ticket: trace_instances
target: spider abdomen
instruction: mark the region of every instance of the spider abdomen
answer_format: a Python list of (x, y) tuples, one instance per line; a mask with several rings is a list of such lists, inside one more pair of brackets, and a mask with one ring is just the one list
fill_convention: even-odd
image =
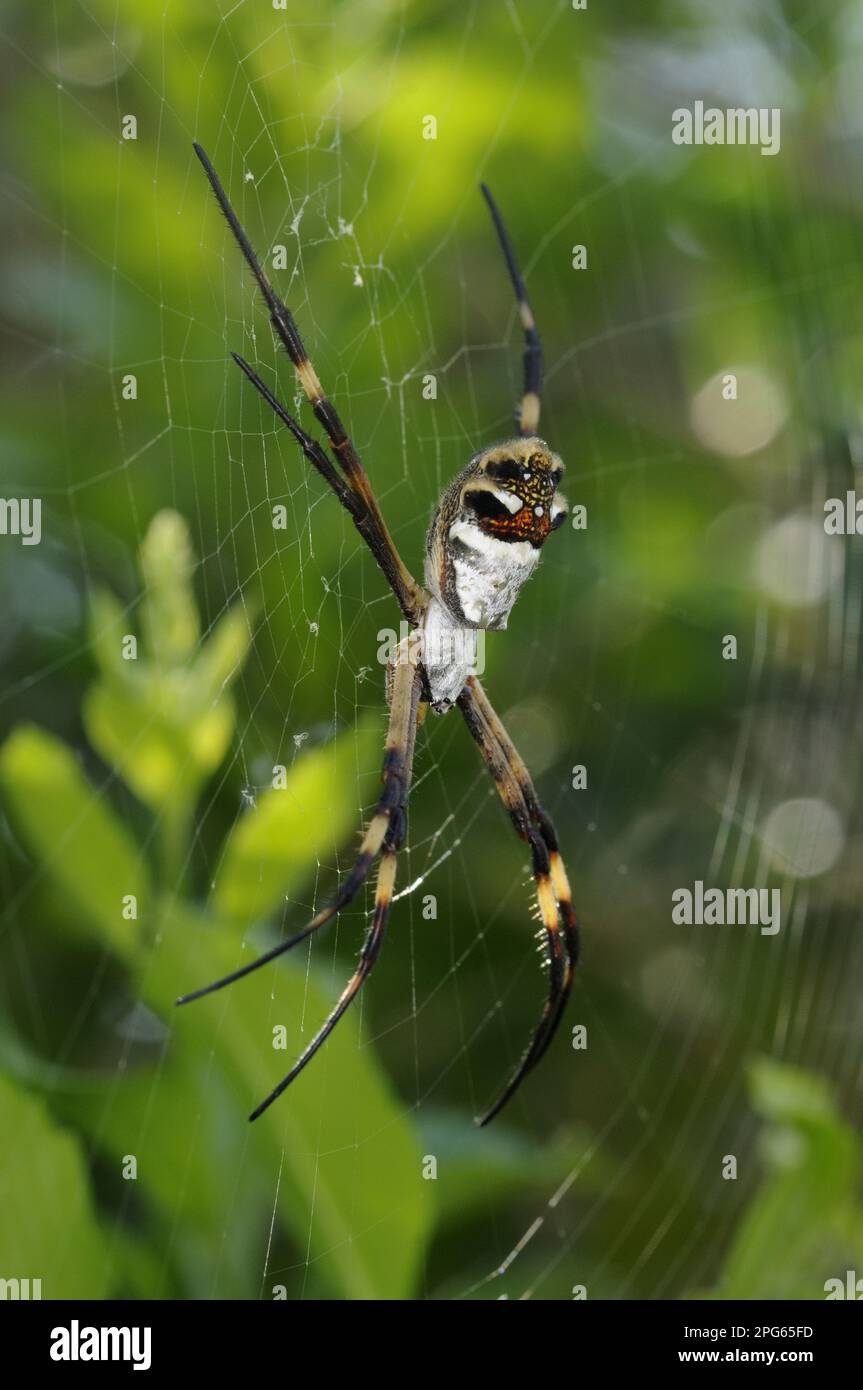
[(439, 713), (445, 712), (456, 700), (476, 667), (478, 640), (476, 627), (470, 627), (458, 621), (444, 604), (433, 595), (422, 618), (422, 663), (433, 708)]
[(449, 544), (452, 575), (449, 595), (466, 623), (474, 627), (496, 630), (505, 629), (513, 606), (522, 586), (534, 571), (539, 560), (539, 547), (529, 540), (505, 539), (490, 533), (470, 517), (460, 517), (449, 528)]

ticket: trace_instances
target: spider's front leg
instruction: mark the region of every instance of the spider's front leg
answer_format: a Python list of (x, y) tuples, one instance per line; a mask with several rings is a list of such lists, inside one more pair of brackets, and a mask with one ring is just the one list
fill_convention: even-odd
[(420, 619), (428, 597), (406, 568), (390, 534), (361, 459), (332, 401), (327, 396), (309, 358), (293, 314), (272, 286), (230, 202), (209, 157), (197, 142), (194, 147), (220, 208), (265, 300), (273, 327), (288, 354), (318, 422), (325, 429), (339, 473), (320, 444), (310, 436), (278, 400), (254, 369), (237, 353), (232, 353), (234, 360), (267, 404), (292, 433), (311, 465), (320, 473), (344, 506), (390, 584), (406, 618), (413, 624)]

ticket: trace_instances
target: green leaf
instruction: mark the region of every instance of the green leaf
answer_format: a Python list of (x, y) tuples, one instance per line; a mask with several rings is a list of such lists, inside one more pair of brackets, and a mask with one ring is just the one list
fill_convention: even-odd
[(226, 613), (203, 644), (191, 580), (195, 560), (184, 520), (173, 512), (160, 512), (153, 520), (141, 548), (140, 562), (147, 590), (141, 608), (147, 646), (133, 662), (122, 658), (121, 643), (129, 622), (114, 597), (98, 591), (91, 601), (90, 637), (102, 675), (84, 697), (83, 718), (91, 743), (144, 803), (162, 816), (164, 824), (163, 867), (173, 873), (182, 861), (190, 812), (203, 782), (222, 763), (233, 733), (236, 711), (227, 689), (243, 665), (251, 639), (247, 610), (238, 604)]
[(193, 800), (203, 780), (221, 764), (231, 740), (234, 724), (234, 704), (227, 695), (206, 707), (188, 698), (187, 678), (182, 672), (162, 677), (145, 673), (145, 678), (128, 687), (115, 681), (101, 681), (88, 690), (83, 707), (84, 724), (90, 741), (107, 763), (113, 767), (144, 804), (160, 812), (173, 801), (187, 802)]
[(248, 653), (251, 637), (248, 611), (241, 606), (236, 605), (222, 617), (202, 647), (193, 665), (193, 683), (202, 703), (217, 699), (225, 687), (236, 677)]
[[(420, 1151), (407, 1113), (378, 1073), (372, 1047), (360, 1043), (361, 1011), (372, 1009), (373, 987), (338, 1027), (314, 1063), (285, 1097), (248, 1130), (246, 1114), (285, 1072), (326, 1014), (343, 981), (332, 977), (323, 989), (304, 966), (270, 967), (227, 992), (174, 1013), (171, 1002), (178, 993), (226, 972), (237, 963), (238, 934), (167, 901), (153, 920), (145, 869), (126, 836), (84, 776), (73, 754), (52, 736), (33, 727), (17, 730), (0, 753), (0, 776), (16, 825), (41, 866), (80, 907), (83, 926), (140, 969), (140, 997), (175, 1024), (174, 1048), (181, 1053), (184, 1084), (154, 1090), (150, 1105), (170, 1106), (169, 1133), (153, 1148), (132, 1088), (117, 1112), (119, 1128), (94, 1130), (94, 1139), (114, 1162), (139, 1149), (148, 1161), (139, 1181), (162, 1211), (198, 1230), (196, 1254), (188, 1256), (186, 1272), (207, 1260), (215, 1221), (221, 1233), (235, 1191), (241, 1231), (262, 1229), (266, 1205), (278, 1193), (279, 1218), (314, 1264), (316, 1274), (333, 1292), (348, 1299), (408, 1298), (414, 1289), (431, 1217), (432, 1186), (422, 1178)], [(290, 779), (304, 855), (289, 853), (285, 860), (297, 879), (308, 874), (311, 838), (330, 849), (356, 821), (344, 788), (354, 784), (357, 765), (378, 756), (376, 733), (371, 727), (298, 759)], [(120, 918), (121, 897), (131, 891), (145, 907), (156, 947), (148, 953), (134, 951), (134, 927)], [(234, 874), (256, 872), (260, 827), (227, 853)], [(264, 865), (272, 893), (285, 883), (285, 863), (273, 867), (268, 857), (275, 846), (264, 836)], [(226, 1291), (234, 1292), (248, 1266), (240, 1258), (240, 1267), (225, 1276)], [(274, 1028), (286, 1029), (287, 1048), (273, 1047)], [(286, 830), (278, 816), (264, 821), (274, 836)], [(218, 1099), (226, 1091), (232, 1096), (228, 1120)], [(216, 1178), (211, 1172), (215, 1154), (223, 1167)], [(254, 890), (237, 901), (246, 910)]]
[[(90, 788), (71, 752), (49, 734), (29, 728), (17, 730), (0, 753), (0, 777), (20, 832), (42, 867), (80, 905), (83, 927), (140, 968), (139, 996), (174, 1025), (173, 1048), (181, 1051), (187, 1082), (176, 1091), (156, 1089), (139, 1126), (134, 1105), (123, 1105), (127, 1128), (114, 1131), (113, 1161), (144, 1143), (153, 1106), (169, 1106), (171, 1136), (150, 1145), (147, 1185), (153, 1198), (180, 1220), (188, 1204), (200, 1222), (203, 1202), (210, 1213), (237, 1184), (251, 1184), (249, 1200), (278, 1197), (279, 1216), (332, 1292), (349, 1299), (402, 1298), (413, 1293), (431, 1218), (432, 1185), (422, 1179), (420, 1150), (407, 1112), (378, 1073), (373, 1049), (359, 1039), (361, 1013), (372, 1010), (374, 981), (290, 1092), (249, 1130), (246, 1115), (278, 1080), (322, 1020), (342, 983), (339, 972), (323, 989), (302, 964), (267, 968), (229, 991), (174, 1012), (175, 995), (234, 968), (238, 954), (237, 933), (168, 901), (152, 918), (143, 866), (103, 800)], [(137, 892), (157, 945), (149, 953), (133, 951), (135, 925), (120, 919), (121, 892)], [(226, 1087), (231, 1096), (230, 1142), (225, 1141), (224, 1109), (211, 1103)], [(273, 1029), (283, 1024), (287, 1031), (287, 1050), (273, 1048)], [(216, 1162), (224, 1165), (214, 1188), (207, 1173)], [(321, 955), (330, 959), (330, 932)], [(208, 1217), (224, 1226), (223, 1213)]]
[(760, 1057), (749, 1066), (749, 1085), (754, 1107), (766, 1119), (776, 1124), (804, 1126), (824, 1130), (843, 1127), (837, 1117), (833, 1098), (824, 1080), (811, 1072), (780, 1063), (766, 1057)]
[[(267, 1171), (247, 1153), (247, 1130), (232, 1091), (205, 1048), (175, 1048), (155, 1066), (137, 1066), (112, 1076), (108, 1086), (103, 1076), (56, 1069), (51, 1081), (51, 1104), (56, 1113), (87, 1134), (109, 1171), (119, 1175), (125, 1155), (134, 1155), (138, 1167), (130, 1197), (146, 1211), (146, 1251), (151, 1267), (149, 1297), (172, 1297), (177, 1285), (191, 1298), (246, 1298), (260, 1279), (258, 1236), (263, 1214), (272, 1201)], [(126, 1253), (116, 1248), (119, 1231), (110, 1230), (111, 1259), (118, 1259)], [(126, 1272), (134, 1278), (140, 1262), (136, 1258)]]
[(849, 1258), (863, 1261), (863, 1248), (851, 1249), (861, 1230), (859, 1209), (854, 1204), (860, 1152), (855, 1134), (838, 1113), (828, 1087), (819, 1077), (762, 1057), (750, 1068), (750, 1085), (754, 1103), (766, 1122), (759, 1139), (765, 1176), (736, 1229), (714, 1297), (725, 1299), (808, 1299), (824, 1297), (824, 1279), (844, 1272)]
[(115, 1297), (148, 1299), (153, 1297), (155, 1291), (159, 1291), (162, 1297), (178, 1298), (182, 1296), (180, 1290), (168, 1282), (168, 1267), (165, 1258), (158, 1255), (155, 1250), (151, 1231), (145, 1235), (123, 1227), (114, 1222), (110, 1228), (110, 1249)]
[[(373, 982), (341, 1021), (312, 1064), (250, 1130), (246, 1116), (286, 1072), (328, 1012), (342, 986), (344, 966), (331, 967), (324, 984), (303, 962), (268, 966), (229, 989), (173, 1012), (174, 1047), (193, 1059), (200, 1075), (180, 1124), (194, 1137), (205, 1110), (209, 1090), (224, 1076), (233, 1093), (232, 1133), (264, 1168), (270, 1203), (278, 1192), (279, 1212), (301, 1250), (308, 1252), (318, 1274), (336, 1294), (349, 1299), (405, 1298), (413, 1294), (431, 1218), (434, 1185), (422, 1177), (422, 1153), (407, 1111), (380, 1074), (372, 1045), (361, 1039), (361, 1018), (373, 1010)], [(175, 994), (224, 974), (238, 964), (236, 934), (167, 902), (156, 949), (142, 981), (143, 994), (153, 1008), (163, 1009)], [(287, 1047), (274, 1047), (274, 1029), (285, 1027)], [(216, 1141), (214, 1136), (200, 1157), (207, 1164)], [(320, 954), (331, 961), (329, 941)], [(280, 1281), (271, 1273), (266, 1286)]]
[(95, 1216), (85, 1164), (76, 1137), (55, 1125), (42, 1102), (19, 1090), (7, 1079), (0, 1075), (0, 1131), (6, 1137), (0, 1148), (0, 1271), (4, 1279), (40, 1279), (42, 1298), (100, 1299), (108, 1292), (108, 1269), (104, 1242)]
[(192, 655), (198, 643), (200, 632), (198, 613), (191, 582), (196, 562), (184, 517), (171, 510), (163, 510), (153, 517), (141, 547), (140, 558), (141, 568), (146, 587), (142, 611), (142, 621), (149, 659), (158, 666), (168, 668), (180, 665)]
[(230, 835), (217, 876), (212, 902), (218, 916), (251, 923), (269, 914), (287, 898), (296, 894), (319, 862), (333, 863), (352, 833), (361, 829), (361, 812), (350, 792), (356, 784), (357, 771), (375, 768), (376, 778), (382, 744), (379, 724), (368, 722), (324, 745), (300, 754), (287, 772), (284, 789), (266, 789), (244, 814)]
[(440, 1170), (446, 1172), (446, 1181), (438, 1184), (438, 1225), (464, 1223), (478, 1212), (517, 1193), (551, 1193), (573, 1167), (573, 1153), (591, 1155), (579, 1168), (579, 1191), (584, 1195), (601, 1194), (613, 1175), (589, 1130), (579, 1127), (558, 1132), (547, 1139), (540, 1148), (504, 1123), (480, 1131), (461, 1110), (450, 1111), (424, 1105), (420, 1123), (424, 1151), (436, 1156)]
[(91, 650), (101, 671), (105, 674), (124, 681), (129, 679), (133, 664), (124, 660), (122, 653), (122, 638), (130, 632), (130, 618), (113, 594), (101, 589), (95, 591), (90, 597), (88, 630)]
[[(79, 924), (82, 931), (99, 937), (126, 959), (132, 956), (142, 924), (150, 909), (149, 877), (142, 856), (110, 810), (107, 799), (92, 789), (73, 753), (52, 735), (32, 725), (21, 725), (13, 733), (0, 751), (0, 782), (14, 822), (43, 871), (49, 873), (80, 910)], [(123, 918), (123, 899), (129, 894), (137, 898), (138, 921)]]

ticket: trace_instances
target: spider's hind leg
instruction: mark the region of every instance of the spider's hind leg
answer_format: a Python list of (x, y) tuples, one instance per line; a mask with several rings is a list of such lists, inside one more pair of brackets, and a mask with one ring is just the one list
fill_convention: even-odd
[(253, 1122), (274, 1102), (309, 1063), (332, 1031), (358, 992), (377, 960), (383, 940), (391, 906), (395, 879), (396, 850), (388, 847), (382, 855), (378, 872), (373, 919), (362, 948), (358, 966), (323, 1025), (286, 1076), (248, 1117)]
[(539, 907), (547, 942), (549, 971), (548, 994), (541, 1018), (514, 1074), (490, 1109), (477, 1122), (484, 1126), (503, 1108), (531, 1069), (540, 1061), (554, 1036), (570, 994), (579, 954), (579, 928), (554, 826), (540, 805), (529, 773), (476, 677), (470, 678), (457, 702), (494, 780), (517, 834), (530, 845)]
[(343, 880), (334, 899), (301, 930), (245, 966), (210, 984), (179, 998), (175, 1003), (182, 1005), (224, 988), (260, 968), (300, 943), (316, 932), (349, 904), (367, 878), (378, 855), (383, 850), (400, 848), (406, 831), (407, 811), (421, 682), (420, 672), (411, 649), (400, 647), (395, 658), (388, 728), (382, 770), (384, 787), (365, 832), (357, 857), (351, 870)]
[(393, 897), (397, 854), (403, 846), (407, 831), (407, 800), (413, 765), (420, 683), (419, 669), (401, 649), (394, 665), (391, 716), (383, 773), (399, 767), (403, 793), (393, 808), (382, 837), (382, 849), (377, 878), (373, 919), (363, 945), (357, 967), (321, 1028), (290, 1071), (249, 1117), (251, 1121), (259, 1117), (282, 1093), (309, 1063), (332, 1031), (359, 991), (377, 960), (385, 933)]
[(580, 926), (574, 906), (568, 877), (560, 849), (556, 830), (550, 817), (540, 803), (530, 774), (522, 758), (487, 696), (479, 681), (474, 681), (472, 693), (485, 718), (488, 726), (502, 750), (513, 775), (521, 790), (531, 818), (542, 837), (548, 851), (551, 882), (561, 917), (568, 960), (564, 981), (564, 1006), (571, 989), (580, 954)]

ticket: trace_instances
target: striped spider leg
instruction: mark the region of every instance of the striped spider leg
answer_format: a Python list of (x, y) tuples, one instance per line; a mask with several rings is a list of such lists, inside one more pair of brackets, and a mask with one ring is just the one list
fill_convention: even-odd
[(553, 823), (540, 804), (527, 769), (477, 678), (470, 676), (457, 701), (466, 724), (478, 746), (518, 836), (530, 845), (540, 915), (547, 942), (549, 974), (548, 995), (541, 1018), (515, 1072), (490, 1108), (477, 1121), (482, 1127), (495, 1117), (517, 1089), (526, 1074), (540, 1061), (554, 1036), (570, 994), (579, 955), (579, 927)]
[(358, 966), (327, 1019), (286, 1077), (250, 1115), (250, 1121), (259, 1117), (309, 1063), (358, 992), (376, 962), (387, 925), (394, 887), (397, 852), (404, 846), (407, 830), (407, 806), (411, 782), (422, 685), (422, 678), (414, 644), (408, 640), (400, 643), (390, 668), (390, 713), (382, 771), (383, 789), (367, 829), (352, 871), (346, 876), (335, 899), (312, 919), (302, 930), (238, 970), (176, 1000), (180, 1006), (227, 987), (280, 956), (319, 930), (351, 901), (368, 876), (376, 859), (380, 855), (372, 923), (363, 945)]
[(514, 290), (525, 340), (524, 357), (524, 383), (522, 399), (516, 416), (520, 435), (527, 437), (535, 434), (539, 424), (543, 378), (543, 352), (531, 305), (517, 259), (501, 214), (488, 186), (483, 182), (480, 187), (489, 209)]
[[(406, 643), (402, 643), (393, 663), (390, 719), (383, 770), (385, 789), (365, 837), (355, 872), (366, 876), (376, 855), (380, 851), (372, 921), (363, 944), (358, 965), (326, 1020), (290, 1071), (250, 1115), (250, 1120), (256, 1119), (275, 1101), (312, 1059), (356, 996), (377, 960), (388, 922), (395, 882), (397, 853), (404, 846), (407, 830), (407, 803), (411, 781), (421, 685), (420, 671)], [(320, 926), (335, 914), (336, 908), (331, 906), (321, 917)], [(367, 862), (368, 868), (360, 869)]]
[(391, 586), (408, 621), (415, 624), (422, 612), (426, 595), (406, 568), (388, 531), (363, 464), (336, 410), (324, 392), (319, 379), (309, 359), (292, 313), (275, 292), (247, 237), (207, 154), (199, 144), (194, 143), (193, 148), (203, 167), (219, 206), (256, 280), (269, 310), (271, 323), (286, 350), (317, 420), (326, 432), (331, 449), (345, 476), (344, 483), (320, 445), (309, 436), (273, 395), (252, 367), (238, 354), (232, 353), (234, 360), (299, 443), (309, 461), (325, 479), (348, 511)]
[(292, 313), (274, 291), (204, 150), (193, 145), (221, 209), (266, 301), (273, 327), (288, 354), (318, 422), (325, 431), (332, 455), (298, 423), (239, 353), (232, 357), (345, 507), (389, 583), (409, 625), (410, 635), (400, 643), (388, 669), (387, 695), (390, 711), (382, 773), (383, 789), (366, 830), (356, 860), (333, 899), (306, 926), (244, 967), (177, 1000), (183, 1005), (232, 984), (309, 938), (352, 901), (378, 860), (373, 914), (356, 969), (324, 1023), (287, 1075), (249, 1116), (253, 1121), (277, 1099), (315, 1055), (359, 991), (379, 956), (392, 902), (397, 854), (404, 844), (417, 727), (429, 707), (442, 714), (457, 703), (520, 836), (529, 846), (548, 955), (549, 993), (542, 1015), (519, 1067), (493, 1106), (478, 1122), (484, 1124), (497, 1114), (548, 1047), (569, 995), (578, 954), (578, 927), (553, 825), (540, 806), (527, 769), (473, 673), (479, 629), (503, 630), (522, 584), (534, 570), (544, 541), (564, 520), (567, 505), (557, 489), (564, 466), (537, 434), (542, 384), (542, 350), (523, 279), (501, 215), (487, 187), (482, 185), (514, 288), (525, 338), (523, 395), (518, 413), (519, 437), (478, 452), (442, 496), (426, 544), (425, 589), (408, 572), (389, 533), (362, 462), (309, 360)]

